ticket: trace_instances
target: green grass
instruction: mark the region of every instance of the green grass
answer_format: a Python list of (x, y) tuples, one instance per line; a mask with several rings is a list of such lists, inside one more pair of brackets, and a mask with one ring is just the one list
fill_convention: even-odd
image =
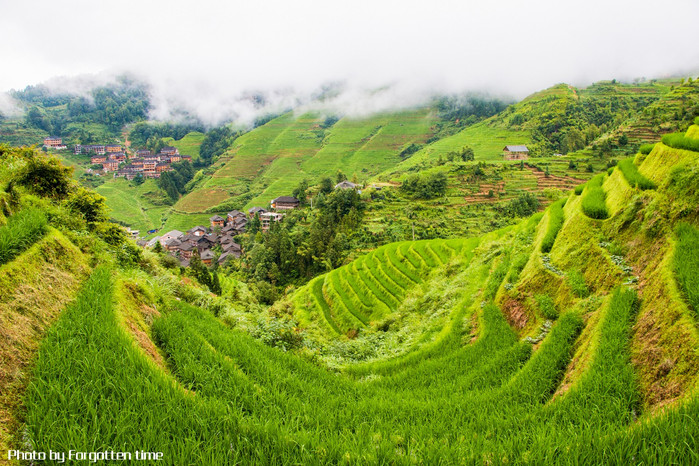
[(677, 243), (674, 253), (674, 270), (681, 289), (690, 307), (694, 312), (696, 317), (699, 318), (699, 230), (693, 226), (687, 223), (681, 223), (676, 227)]
[(588, 217), (596, 219), (606, 219), (609, 215), (606, 204), (606, 195), (602, 185), (605, 178), (605, 174), (599, 174), (590, 180), (587, 184), (582, 200), (582, 210)]
[[(314, 185), (324, 177), (335, 178), (339, 169), (350, 178), (363, 182), (382, 171), (394, 166), (401, 161), (399, 153), (407, 144), (424, 142), (432, 133), (430, 129), (436, 118), (427, 108), (403, 112), (378, 114), (365, 118), (342, 118), (330, 128), (324, 129), (319, 126), (325, 120), (322, 115), (311, 113), (296, 115), (291, 111), (239, 137), (214, 167), (216, 171), (201, 186), (178, 203), (178, 211), (201, 212), (219, 206), (220, 210), (268, 205), (270, 200), (281, 195), (289, 195), (304, 178)], [(205, 193), (216, 193), (212, 197)]]
[(644, 144), (639, 147), (639, 151), (641, 154), (648, 155), (654, 149), (655, 145), (656, 144)]
[(567, 200), (563, 199), (552, 204), (548, 209), (549, 217), (546, 233), (541, 244), (541, 252), (546, 253), (550, 252), (552, 248), (559, 231), (562, 227), (565, 219), (563, 208)]
[[(166, 217), (170, 212), (171, 208), (158, 188), (155, 180), (146, 180), (142, 185), (136, 185), (122, 178), (111, 178), (95, 190), (105, 198), (112, 218), (129, 226), (134, 229), (140, 230), (143, 236), (149, 230), (161, 228)], [(188, 229), (195, 225), (189, 225)]]
[(618, 162), (617, 167), (622, 173), (629, 184), (633, 187), (639, 188), (643, 190), (656, 188), (656, 184), (649, 180), (638, 171), (638, 169), (634, 163), (633, 158), (628, 158)]
[(4, 264), (12, 260), (45, 235), (48, 230), (48, 222), (46, 216), (43, 211), (32, 208), (28, 208), (20, 211), (10, 216), (6, 224), (0, 228), (0, 265)]
[(675, 133), (671, 134), (668, 134), (662, 137), (662, 143), (672, 148), (687, 150), (695, 152), (699, 152), (699, 139), (688, 137), (683, 133)]
[(206, 136), (204, 133), (196, 132), (191, 132), (178, 140), (173, 139), (175, 138), (162, 138), (166, 143), (178, 149), (181, 155), (187, 155), (191, 156), (193, 160), (197, 160), (199, 157), (199, 149)]
[(546, 319), (554, 320), (558, 317), (559, 313), (556, 309), (555, 304), (553, 300), (549, 295), (545, 294), (535, 295), (535, 299), (538, 305), (540, 314)]

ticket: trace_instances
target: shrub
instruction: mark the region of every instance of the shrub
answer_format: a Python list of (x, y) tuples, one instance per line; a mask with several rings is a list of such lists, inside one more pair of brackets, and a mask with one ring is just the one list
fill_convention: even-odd
[(655, 146), (655, 144), (644, 144), (640, 146), (639, 151), (642, 154), (647, 155), (652, 151)]
[(575, 195), (581, 195), (585, 187), (585, 184), (581, 184), (577, 186), (576, 186), (574, 190)]
[(407, 178), (400, 187), (401, 191), (417, 199), (431, 199), (436, 197), (440, 197), (445, 195), (447, 187), (447, 178), (444, 173), (440, 172), (427, 175), (414, 175)]
[(582, 200), (582, 210), (588, 217), (596, 219), (605, 219), (609, 217), (606, 205), (606, 195), (602, 186), (605, 174), (599, 174), (591, 179), (588, 183), (586, 193)]
[(568, 273), (567, 278), (568, 284), (575, 295), (582, 298), (589, 296), (590, 292), (584, 279), (584, 278), (580, 272), (576, 270), (574, 270)]
[(549, 209), (549, 221), (547, 227), (547, 231), (541, 245), (541, 252), (546, 253), (550, 252), (557, 236), (564, 222), (564, 215), (563, 208), (566, 202), (564, 198), (563, 200), (553, 203)]
[(549, 295), (545, 294), (540, 294), (535, 296), (536, 301), (540, 312), (543, 317), (550, 320), (555, 320), (558, 316), (558, 312), (555, 307), (555, 304), (553, 300)]
[(522, 194), (517, 198), (513, 199), (504, 206), (497, 209), (504, 215), (510, 217), (526, 217), (536, 212), (540, 206), (540, 202), (534, 194), (528, 192)]
[(688, 150), (692, 151), (699, 152), (699, 140), (691, 138), (686, 137), (683, 133), (671, 133), (673, 134), (668, 134), (662, 137), (662, 142), (666, 145), (678, 149)]
[(47, 219), (44, 213), (37, 209), (26, 209), (15, 214), (10, 217), (6, 225), (0, 228), (0, 265), (7, 263), (20, 254), (42, 237), (46, 233), (48, 224)]
[(643, 190), (650, 189), (655, 189), (656, 185), (639, 172), (636, 166), (633, 162), (633, 159), (629, 158), (621, 161), (617, 165), (626, 179), (632, 187), (637, 187)]
[(59, 160), (54, 157), (48, 157), (36, 155), (30, 158), (26, 166), (19, 172), (16, 180), (18, 184), (22, 185), (33, 192), (41, 196), (56, 198), (64, 198), (69, 192), (71, 187), (72, 167), (64, 167)]
[(106, 201), (104, 197), (93, 191), (81, 187), (69, 195), (67, 202), (68, 207), (73, 211), (83, 216), (86, 222), (91, 223), (101, 222), (108, 220)]

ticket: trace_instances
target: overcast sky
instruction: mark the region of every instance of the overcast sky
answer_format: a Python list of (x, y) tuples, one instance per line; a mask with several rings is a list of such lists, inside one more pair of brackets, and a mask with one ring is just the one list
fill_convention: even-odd
[(699, 0), (595, 0), (572, 2), (557, 0), (401, 1), (263, 0), (231, 1), (69, 0), (0, 0), (0, 56), (2, 60), (0, 91), (42, 82), (57, 76), (134, 72), (155, 84), (156, 98), (165, 107), (180, 98), (199, 101), (204, 113), (245, 90), (282, 89), (286, 92), (308, 93), (327, 81), (344, 81), (357, 88), (370, 88), (390, 83), (403, 89), (391, 97), (408, 100), (430, 90), (488, 90), (518, 98), (561, 81), (579, 85), (602, 79), (664, 76), (675, 73), (696, 73), (699, 68), (699, 49), (696, 45)]

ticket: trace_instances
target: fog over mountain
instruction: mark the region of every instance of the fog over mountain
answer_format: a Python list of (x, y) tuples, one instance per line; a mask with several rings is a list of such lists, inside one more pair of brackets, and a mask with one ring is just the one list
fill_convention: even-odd
[[(5, 71), (0, 77), (0, 91), (45, 82), (54, 90), (82, 92), (94, 83), (106, 82), (125, 72), (150, 85), (154, 119), (168, 119), (187, 111), (210, 123), (234, 119), (248, 120), (261, 113), (307, 104), (315, 100), (325, 85), (332, 83), (343, 92), (325, 100), (328, 110), (359, 114), (420, 103), (436, 92), (480, 91), (517, 98), (561, 81), (581, 85), (602, 79), (622, 79), (695, 73), (699, 68), (699, 51), (693, 46), (699, 3), (693, 0), (671, 0), (663, 3), (663, 11), (676, 13), (671, 16), (658, 14), (658, 3), (642, 0), (570, 2), (550, 1), (522, 2), (507, 0), (496, 3), (461, 1), (419, 2), (415, 1), (295, 2), (272, 1), (262, 2), (173, 1), (139, 2), (37, 1), (28, 1), (3, 4), (0, 26), (4, 32), (0, 47)], [(264, 103), (249, 97), (253, 95), (264, 95)]]

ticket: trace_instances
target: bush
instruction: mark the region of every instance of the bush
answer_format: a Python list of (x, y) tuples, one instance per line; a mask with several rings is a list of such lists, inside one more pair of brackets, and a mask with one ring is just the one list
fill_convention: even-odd
[(557, 236), (564, 222), (564, 214), (563, 210), (566, 200), (564, 199), (554, 203), (549, 207), (549, 221), (547, 227), (547, 231), (541, 245), (541, 252), (546, 253), (550, 252)]
[(599, 174), (591, 179), (587, 184), (587, 188), (586, 193), (582, 200), (582, 210), (588, 217), (596, 219), (605, 219), (609, 216), (605, 201), (606, 199), (606, 195), (602, 186), (605, 174)]
[(512, 200), (502, 207), (497, 209), (504, 215), (510, 217), (526, 217), (536, 212), (540, 206), (540, 202), (534, 194), (528, 192), (522, 194), (517, 198)]
[(581, 184), (577, 186), (576, 186), (574, 190), (575, 195), (581, 195), (585, 187), (585, 184)]
[(441, 172), (428, 175), (414, 175), (407, 178), (400, 187), (401, 191), (415, 198), (422, 199), (429, 199), (444, 196), (446, 192), (447, 184), (447, 178), (445, 174)]
[(584, 278), (580, 272), (575, 270), (568, 273), (567, 278), (568, 284), (571, 289), (576, 296), (583, 298), (589, 296), (590, 292), (584, 279)]
[(93, 191), (81, 187), (69, 195), (67, 201), (67, 205), (70, 210), (79, 214), (84, 218), (87, 223), (91, 223), (102, 222), (108, 220), (106, 201), (104, 197)]
[(618, 167), (626, 179), (632, 187), (637, 187), (643, 190), (650, 189), (655, 189), (656, 185), (639, 172), (636, 166), (633, 162), (633, 159), (629, 158), (621, 161), (618, 163)]
[(15, 214), (10, 217), (6, 225), (0, 228), (0, 265), (7, 263), (27, 249), (42, 237), (46, 233), (48, 222), (44, 213), (37, 209), (26, 209)]
[(64, 198), (69, 192), (71, 187), (72, 167), (64, 167), (59, 160), (54, 157), (48, 157), (35, 155), (29, 159), (27, 164), (18, 174), (16, 182), (33, 192), (41, 196), (55, 198)]
[(648, 155), (654, 149), (655, 145), (656, 144), (644, 144), (640, 146), (639, 151), (641, 154)]
[(692, 151), (699, 152), (699, 140), (691, 138), (686, 137), (683, 133), (671, 133), (673, 134), (668, 134), (662, 137), (662, 143), (668, 146), (678, 149), (688, 150)]
[(555, 307), (555, 304), (553, 300), (549, 295), (545, 294), (540, 294), (535, 296), (535, 299), (538, 305), (541, 315), (545, 318), (551, 320), (555, 320), (558, 316), (558, 312)]

